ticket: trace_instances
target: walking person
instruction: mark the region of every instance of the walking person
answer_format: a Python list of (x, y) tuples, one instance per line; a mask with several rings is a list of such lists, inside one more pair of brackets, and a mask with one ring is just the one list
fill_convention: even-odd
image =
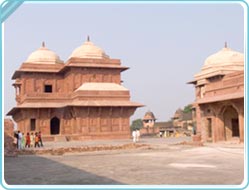
[(140, 137), (140, 132), (137, 128), (136, 133), (136, 142), (138, 142)]
[(137, 131), (133, 130), (132, 135), (133, 139), (133, 143), (136, 143), (136, 132)]
[(43, 147), (42, 136), (41, 137), (41, 132), (40, 130), (38, 134), (39, 140), (39, 144), (40, 142), (41, 147)]
[(30, 140), (31, 142), (30, 137), (29, 131), (26, 136), (26, 143), (25, 147), (31, 148), (30, 147)]
[(32, 147), (33, 149), (35, 142), (35, 136), (33, 132), (31, 132), (30, 137), (30, 147)]
[(35, 148), (36, 146), (40, 147), (39, 143), (39, 139), (37, 131), (35, 134)]
[(18, 149), (18, 131), (15, 131), (14, 134), (14, 143), (17, 149)]
[(19, 130), (18, 133), (18, 142), (17, 140), (18, 145), (18, 149), (21, 150), (22, 146), (22, 134)]
[(21, 145), (21, 149), (24, 149), (25, 147), (26, 139), (24, 133), (22, 133)]

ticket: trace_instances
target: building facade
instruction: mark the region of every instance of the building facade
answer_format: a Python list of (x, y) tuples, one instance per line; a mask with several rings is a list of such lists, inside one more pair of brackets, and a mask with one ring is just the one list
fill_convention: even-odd
[(177, 109), (173, 117), (172, 118), (173, 126), (175, 127), (179, 127), (183, 129), (185, 129), (190, 131), (194, 130), (192, 129), (193, 125), (192, 114), (191, 109), (190, 112), (185, 112), (180, 108), (178, 109)]
[(149, 111), (147, 112), (146, 112), (142, 120), (143, 124), (143, 126), (140, 130), (141, 135), (157, 135), (155, 134), (159, 133), (159, 128), (158, 128), (154, 126), (155, 124), (156, 118), (154, 114), (152, 113), (154, 112)]
[(136, 103), (130, 101), (130, 91), (121, 85), (121, 73), (129, 68), (122, 66), (120, 60), (111, 58), (100, 48), (94, 45), (89, 39), (86, 42), (74, 50), (67, 61), (65, 63), (52, 51), (46, 48), (43, 42), (42, 47), (32, 53), (28, 58), (14, 74), (12, 78), (15, 81), (13, 85), (16, 90), (16, 98), (17, 106), (10, 110), (7, 115), (11, 115), (17, 124), (19, 130), (23, 132), (42, 131), (44, 140), (80, 140), (103, 139), (126, 138), (130, 138), (130, 129), (129, 125), (130, 117), (138, 107), (143, 105)]
[(211, 142), (236, 140), (234, 141), (244, 142), (244, 55), (227, 47), (225, 43), (225, 47), (216, 53), (210, 56), (206, 59), (201, 71), (194, 76), (194, 80), (188, 83), (194, 84), (196, 93), (196, 98), (193, 104), (193, 116), (194, 121), (193, 122), (196, 126), (196, 133), (201, 139), (204, 142), (210, 141)]

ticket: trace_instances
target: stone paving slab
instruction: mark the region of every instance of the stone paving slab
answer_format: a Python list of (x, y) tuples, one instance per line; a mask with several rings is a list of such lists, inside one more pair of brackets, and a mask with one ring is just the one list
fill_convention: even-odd
[[(149, 143), (150, 147), (144, 148), (120, 150), (112, 150), (92, 152), (80, 152), (62, 155), (21, 155), (17, 157), (5, 157), (4, 162), (4, 177), (7, 184), (17, 185), (18, 184), (45, 184), (76, 185), (153, 185), (197, 185), (195, 184), (204, 185), (237, 185), (241, 184), (244, 178), (244, 149), (243, 145), (230, 145), (231, 147), (224, 146), (221, 144), (208, 144), (201, 147), (199, 146), (179, 145), (180, 139), (141, 139), (141, 143)], [(187, 139), (181, 139), (182, 142)]]

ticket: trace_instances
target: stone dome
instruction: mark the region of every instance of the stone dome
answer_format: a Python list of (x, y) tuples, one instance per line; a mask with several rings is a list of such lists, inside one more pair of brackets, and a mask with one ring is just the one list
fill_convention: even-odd
[(183, 110), (179, 108), (180, 109), (177, 109), (174, 115), (174, 118), (180, 118), (182, 114)]
[(205, 61), (201, 71), (202, 74), (212, 73), (213, 72), (223, 70), (239, 71), (244, 70), (244, 54), (241, 53), (233, 50), (229, 48), (225, 45), (226, 46), (216, 53), (208, 57)]
[(153, 112), (149, 111), (145, 113), (143, 120), (156, 120), (155, 116), (154, 116)]
[(45, 43), (43, 42), (41, 47), (37, 50), (30, 54), (25, 63), (29, 63), (46, 64), (52, 64), (63, 63), (63, 61), (61, 61), (58, 55), (52, 51), (45, 47)]
[(76, 58), (84, 58), (101, 59), (109, 59), (109, 56), (105, 54), (105, 52), (100, 48), (96, 46), (90, 41), (89, 36), (87, 40), (87, 41), (83, 43), (80, 47), (76, 48), (72, 53), (69, 58), (75, 57)]

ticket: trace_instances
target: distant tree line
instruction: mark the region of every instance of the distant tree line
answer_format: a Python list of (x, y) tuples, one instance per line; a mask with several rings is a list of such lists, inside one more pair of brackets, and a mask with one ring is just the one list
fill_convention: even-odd
[(136, 130), (140, 130), (143, 126), (143, 124), (142, 119), (135, 119), (137, 120), (133, 120), (131, 126), (130, 127), (131, 131)]
[[(137, 120), (133, 120), (131, 125), (130, 127), (131, 131), (139, 129), (137, 130), (139, 130), (143, 127), (143, 123), (142, 119), (135, 119)], [(184, 113), (188, 113), (192, 112), (192, 105), (190, 104), (185, 106), (184, 107), (183, 111)], [(172, 121), (172, 119), (171, 119), (167, 121)]]
[(183, 110), (184, 113), (188, 113), (192, 112), (192, 105), (190, 104), (186, 106), (185, 106)]

